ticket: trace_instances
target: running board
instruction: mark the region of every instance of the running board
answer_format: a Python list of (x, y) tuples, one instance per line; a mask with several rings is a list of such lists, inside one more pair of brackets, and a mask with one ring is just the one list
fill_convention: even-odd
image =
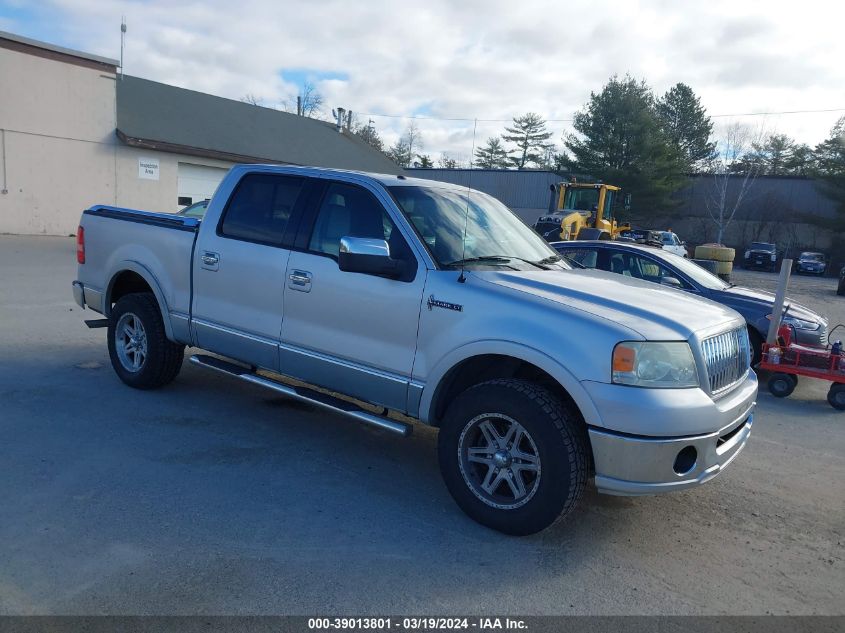
[(291, 398), (314, 405), (333, 412), (348, 416), (358, 421), (408, 437), (412, 432), (412, 425), (372, 414), (346, 401), (303, 387), (295, 387), (255, 374), (250, 368), (217, 358), (205, 355), (193, 355), (189, 358), (191, 363), (209, 369), (270, 389)]
[(105, 318), (103, 319), (93, 319), (84, 321), (87, 327), (91, 329), (104, 328), (108, 327), (109, 323), (109, 319)]

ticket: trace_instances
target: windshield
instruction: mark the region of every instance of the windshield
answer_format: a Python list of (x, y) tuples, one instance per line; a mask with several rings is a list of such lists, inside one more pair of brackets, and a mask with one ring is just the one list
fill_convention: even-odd
[(716, 290), (724, 290), (731, 286), (723, 281), (717, 276), (711, 273), (692, 261), (683, 257), (662, 251), (661, 255), (666, 259), (667, 263), (669, 263), (698, 284), (706, 288)]
[(415, 186), (388, 187), (398, 205), (426, 245), (438, 265), (445, 267), (459, 266), (462, 260), (466, 265), (503, 267), (522, 270), (548, 266), (560, 269), (571, 269), (541, 237), (527, 226), (503, 204), (491, 196), (475, 191), (469, 193), (453, 189)]
[(798, 259), (804, 260), (817, 261), (823, 261), (823, 255), (819, 253), (802, 253)]
[(585, 211), (594, 211), (598, 209), (599, 195), (599, 190), (595, 188), (580, 188), (568, 186), (566, 189), (564, 201), (564, 209), (568, 210)]
[(750, 248), (752, 249), (759, 250), (774, 251), (774, 245), (770, 243), (764, 243), (752, 242)]

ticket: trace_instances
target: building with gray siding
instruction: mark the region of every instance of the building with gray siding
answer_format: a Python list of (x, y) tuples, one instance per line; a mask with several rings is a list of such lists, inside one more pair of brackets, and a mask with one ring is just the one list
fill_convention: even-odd
[(415, 177), (451, 183), (470, 187), (494, 196), (514, 211), (525, 221), (531, 224), (548, 209), (550, 198), (550, 186), (563, 181), (564, 177), (553, 172), (542, 170), (469, 169), (442, 169), (408, 168), (407, 172)]

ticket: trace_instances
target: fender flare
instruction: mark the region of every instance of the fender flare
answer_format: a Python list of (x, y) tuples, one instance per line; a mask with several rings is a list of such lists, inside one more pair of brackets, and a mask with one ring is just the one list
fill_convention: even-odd
[(421, 396), (419, 408), (419, 419), (426, 424), (433, 424), (435, 398), (444, 379), (450, 371), (462, 362), (473, 357), (493, 354), (511, 357), (534, 365), (550, 375), (569, 393), (588, 425), (602, 426), (601, 418), (598, 411), (588, 393), (574, 375), (558, 361), (542, 351), (514, 342), (494, 339), (478, 341), (458, 347), (443, 357), (432, 367)]
[(142, 277), (152, 290), (160, 309), (161, 315), (165, 330), (166, 335), (169, 340), (174, 340), (171, 321), (167, 303), (159, 283), (151, 271), (137, 261), (131, 260), (123, 260), (117, 263), (109, 277), (109, 280), (105, 295), (104, 308), (103, 314), (109, 318), (111, 311), (111, 297), (114, 284), (118, 276), (123, 272), (130, 271), (135, 273)]

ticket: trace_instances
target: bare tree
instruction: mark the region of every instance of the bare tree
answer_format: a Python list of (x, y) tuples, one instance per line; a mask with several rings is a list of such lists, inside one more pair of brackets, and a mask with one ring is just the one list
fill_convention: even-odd
[(246, 103), (253, 105), (259, 106), (263, 106), (263, 99), (257, 96), (252, 93), (248, 93), (240, 98), (240, 101)]
[(744, 160), (751, 149), (761, 136), (761, 132), (755, 133), (745, 125), (735, 123), (728, 126), (717, 145), (717, 155), (711, 164), (713, 173), (712, 189), (706, 200), (706, 208), (717, 229), (716, 243), (721, 243), (726, 232), (746, 198), (760, 171), (760, 162)]
[(422, 135), (416, 123), (412, 120), (406, 129), (404, 135), (408, 148), (408, 150), (412, 157), (416, 156), (419, 151), (423, 149), (423, 144)]
[(307, 81), (303, 83), (302, 88), (297, 97), (291, 100), (286, 100), (282, 102), (283, 109), (287, 112), (295, 113), (301, 116), (320, 119), (324, 118), (322, 109), (324, 104), (324, 98), (313, 83)]

